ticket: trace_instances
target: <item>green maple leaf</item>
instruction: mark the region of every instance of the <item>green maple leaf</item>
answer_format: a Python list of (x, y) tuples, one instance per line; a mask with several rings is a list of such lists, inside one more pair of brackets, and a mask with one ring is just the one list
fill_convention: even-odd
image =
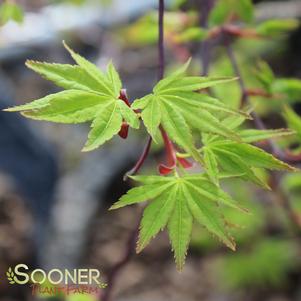
[(58, 64), (53, 64), (31, 61), (27, 61), (26, 65), (33, 70), (66, 90), (64, 91), (49, 95), (45, 97), (24, 105), (17, 106), (6, 110), (12, 112), (21, 111), (24, 116), (32, 119), (49, 121), (61, 123), (73, 123), (92, 122), (91, 126), (92, 128), (88, 136), (88, 140), (83, 151), (89, 151), (98, 147), (118, 133), (124, 119), (132, 128), (139, 128), (139, 120), (134, 111), (130, 108), (119, 98), (122, 85), (120, 78), (112, 63), (109, 63), (106, 73), (104, 73), (93, 64), (77, 54), (65, 44), (64, 44), (67, 49), (77, 64), (78, 65)]
[[(294, 134), (295, 133), (293, 130), (289, 129), (282, 128), (280, 129), (264, 130), (254, 129), (240, 129), (240, 127), (243, 123), (246, 120), (241, 116), (229, 116), (222, 120), (222, 124), (227, 127), (233, 130), (239, 135), (242, 142), (249, 143), (259, 142), (265, 140), (270, 139), (277, 138)], [(219, 137), (215, 136), (214, 139), (219, 139)], [(250, 108), (247, 112), (251, 112)]]
[(194, 157), (195, 160), (202, 161), (194, 146), (193, 138), (191, 132), (193, 128), (203, 132), (213, 133), (233, 139), (239, 140), (238, 135), (230, 129), (221, 125), (220, 120), (214, 116), (221, 112), (237, 115), (241, 115), (245, 118), (249, 116), (243, 112), (238, 112), (228, 107), (220, 101), (207, 95), (195, 92), (195, 91), (233, 80), (233, 78), (224, 78), (184, 76), (189, 63), (189, 62), (179, 70), (157, 83), (153, 90), (153, 93), (135, 101), (132, 108), (142, 110), (141, 116), (146, 127), (149, 133), (156, 142), (160, 124), (166, 130), (170, 138)]
[(231, 249), (235, 250), (235, 244), (232, 238), (227, 231), (226, 223), (223, 219), (220, 211), (219, 204), (228, 206), (237, 210), (246, 211), (237, 204), (231, 197), (210, 181), (206, 175), (186, 175), (181, 177), (141, 176), (131, 177), (135, 180), (142, 183), (144, 185), (132, 189), (110, 208), (115, 209), (129, 205), (142, 202), (147, 200), (151, 200), (149, 205), (145, 208), (141, 222), (139, 238), (137, 245), (137, 252), (142, 251), (148, 244), (152, 238), (156, 236), (159, 231), (167, 227), (177, 266), (180, 271), (183, 267), (191, 235), (193, 219), (195, 220), (216, 236)]
[(286, 129), (270, 130), (264, 130), (246, 129), (240, 130), (238, 127), (243, 123), (244, 119), (239, 116), (230, 116), (223, 120), (221, 124), (235, 130), (240, 137), (242, 142), (231, 141), (216, 135), (203, 135), (203, 139), (204, 146), (202, 150), (204, 157), (204, 163), (208, 174), (212, 181), (216, 183), (218, 182), (218, 176), (221, 170), (231, 174), (240, 174), (240, 177), (246, 180), (249, 180), (267, 189), (268, 185), (260, 178), (256, 174), (256, 169), (281, 170), (295, 170), (295, 168), (279, 160), (272, 155), (266, 152), (260, 148), (248, 143), (256, 142), (268, 139), (290, 135), (295, 132)]

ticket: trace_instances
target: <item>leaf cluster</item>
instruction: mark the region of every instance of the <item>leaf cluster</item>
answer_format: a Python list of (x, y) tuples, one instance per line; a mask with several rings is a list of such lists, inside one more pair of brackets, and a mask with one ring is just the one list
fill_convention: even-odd
[[(91, 128), (84, 151), (94, 150), (118, 134), (125, 124), (138, 130), (141, 120), (149, 134), (156, 143), (161, 132), (165, 135), (175, 164), (169, 168), (170, 176), (143, 176), (133, 177), (141, 186), (133, 188), (111, 208), (115, 209), (149, 200), (149, 205), (145, 208), (141, 224), (137, 249), (138, 253), (145, 248), (151, 239), (162, 229), (167, 228), (174, 253), (178, 269), (183, 267), (191, 235), (193, 221), (198, 222), (231, 249), (235, 250), (235, 243), (227, 227), (232, 221), (226, 221), (223, 215), (223, 206), (243, 212), (248, 212), (220, 188), (220, 181), (225, 177), (238, 177), (267, 188), (268, 184), (257, 175), (259, 169), (279, 170), (293, 170), (293, 168), (250, 143), (290, 134), (288, 130), (271, 130), (263, 131), (240, 129), (241, 124), (250, 117), (249, 112), (234, 110), (218, 99), (205, 94), (205, 89), (235, 80), (234, 78), (187, 76), (188, 62), (178, 70), (158, 82), (151, 93), (130, 103), (124, 100), (119, 93), (123, 87), (118, 73), (112, 63), (108, 64), (107, 71), (103, 72), (93, 64), (75, 52), (65, 44), (66, 48), (77, 65), (43, 63), (28, 61), (27, 66), (65, 90), (39, 99), (27, 104), (7, 109), (12, 112), (20, 111), (25, 117), (40, 120), (63, 123), (76, 123), (91, 122)], [(191, 166), (185, 158), (199, 165), (198, 174), (188, 174), (186, 168)]]

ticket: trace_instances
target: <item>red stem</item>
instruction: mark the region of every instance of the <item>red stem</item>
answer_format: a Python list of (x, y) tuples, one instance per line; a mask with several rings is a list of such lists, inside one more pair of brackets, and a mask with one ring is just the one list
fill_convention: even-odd
[(163, 139), (167, 156), (167, 165), (170, 166), (174, 166), (176, 163), (176, 156), (174, 147), (172, 142), (169, 138), (165, 130), (161, 127), (160, 128), (161, 134)]
[[(164, 4), (164, 0), (159, 0), (158, 22), (159, 26), (159, 30), (158, 51), (158, 60), (159, 64), (158, 69), (158, 80), (162, 79), (164, 75), (165, 58), (164, 51), (164, 9), (165, 5)], [(127, 179), (129, 175), (133, 175), (137, 173), (143, 165), (145, 161), (148, 156), (151, 146), (152, 142), (152, 138), (149, 136), (148, 140), (140, 157), (134, 167), (128, 172), (126, 174), (124, 177), (125, 181)]]
[(125, 180), (127, 180), (128, 177), (132, 175), (135, 175), (140, 169), (143, 165), (145, 161), (148, 156), (151, 147), (152, 141), (152, 140), (151, 136), (149, 136), (146, 144), (140, 157), (134, 167), (129, 171), (125, 174), (124, 179)]
[[(130, 236), (125, 253), (122, 259), (116, 264), (108, 275), (107, 283), (108, 285), (104, 292), (104, 294), (101, 299), (103, 301), (107, 301), (111, 300), (112, 292), (117, 278), (120, 272), (130, 261), (134, 253), (135, 247), (135, 242), (139, 231), (140, 217), (138, 224)], [(164, 29), (163, 25), (164, 19), (164, 0), (159, 0), (159, 40), (158, 44), (159, 58), (159, 70), (158, 72), (159, 80), (163, 78), (164, 74), (164, 67), (165, 63), (164, 52)], [(151, 146), (152, 142), (152, 138), (149, 136), (148, 140), (140, 157), (133, 169), (127, 173), (125, 177), (127, 178), (128, 175), (132, 175), (137, 173), (140, 169), (144, 163), (149, 153)]]

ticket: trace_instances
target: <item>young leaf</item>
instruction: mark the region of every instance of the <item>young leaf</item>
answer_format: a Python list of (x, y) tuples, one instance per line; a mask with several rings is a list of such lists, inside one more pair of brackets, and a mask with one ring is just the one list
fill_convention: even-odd
[[(204, 153), (210, 151), (211, 160), (208, 159), (204, 160), (206, 168), (210, 177), (212, 177), (212, 163), (214, 159), (217, 163), (219, 169), (220, 168), (225, 172), (235, 174), (242, 174), (241, 178), (251, 181), (263, 187), (268, 188), (268, 185), (259, 178), (254, 172), (254, 168), (261, 168), (273, 170), (296, 170), (293, 167), (275, 158), (275, 157), (259, 148), (246, 143), (238, 143), (234, 141), (225, 140), (221, 138), (211, 139), (207, 138), (205, 141)], [(277, 132), (264, 131), (255, 132), (255, 136), (251, 136), (250, 140), (261, 140), (262, 137), (269, 137), (280, 134)], [(215, 174), (218, 173), (215, 169)]]
[(31, 69), (40, 74), (45, 78), (52, 81), (59, 86), (67, 90), (50, 95), (27, 104), (14, 107), (5, 110), (11, 112), (20, 111), (25, 116), (33, 119), (64, 123), (79, 123), (92, 121), (92, 128), (88, 136), (88, 140), (83, 150), (88, 151), (93, 150), (101, 145), (110, 139), (120, 131), (124, 120), (127, 124), (134, 128), (139, 128), (139, 120), (136, 113), (126, 104), (120, 98), (120, 92), (122, 85), (119, 76), (112, 63), (109, 63), (106, 74), (101, 71), (97, 67), (75, 52), (65, 44), (64, 45), (78, 65), (74, 66), (66, 64), (53, 64), (29, 61), (25, 64)]
[(142, 186), (136, 187), (128, 191), (127, 194), (123, 195), (118, 202), (117, 202), (112, 206), (111, 206), (110, 210), (121, 208), (125, 206), (137, 203), (146, 201), (148, 199), (155, 198), (168, 189), (174, 184), (170, 181), (166, 183), (162, 183), (161, 181), (157, 181), (153, 180), (156, 182)]
[(201, 41), (207, 38), (207, 31), (199, 27), (190, 27), (179, 33), (176, 33), (174, 38), (177, 43), (184, 43), (192, 41)]
[(291, 107), (286, 106), (284, 109), (284, 117), (287, 122), (288, 126), (292, 129), (296, 131), (296, 135), (297, 134), (299, 139), (301, 140), (301, 117), (290, 108)]
[(230, 249), (235, 250), (235, 244), (232, 238), (228, 234), (225, 228), (226, 228), (222, 218), (218, 212), (217, 204), (212, 203), (208, 202), (196, 201), (200, 197), (194, 190), (190, 190), (185, 186), (183, 187), (184, 193), (185, 199), (186, 199), (190, 210), (193, 216), (200, 224), (205, 226), (208, 230), (210, 232), (214, 234), (224, 242)]
[[(119, 96), (119, 92), (116, 93), (115, 88), (115, 84), (113, 84), (107, 79), (111, 77), (105, 76), (105, 75), (97, 66), (87, 60), (83, 57), (76, 53), (64, 42), (63, 43), (66, 49), (70, 54), (76, 63), (84, 70), (94, 79), (96, 80), (101, 88), (101, 90), (103, 90), (105, 94), (110, 95), (114, 97), (118, 97)], [(116, 85), (120, 84), (119, 81)]]
[(101, 110), (97, 113), (91, 127), (92, 128), (88, 136), (88, 141), (82, 151), (89, 151), (93, 150), (104, 143), (118, 133), (121, 127), (122, 123), (122, 117), (118, 109), (117, 102), (113, 100), (106, 105), (107, 106), (102, 106)]
[(175, 198), (177, 191), (177, 187), (175, 186), (166, 192), (161, 194), (157, 199), (151, 202), (149, 206), (144, 210), (142, 219), (141, 221), (139, 239), (137, 245), (137, 251), (138, 253), (144, 249), (152, 238), (155, 237), (160, 230), (165, 228), (166, 225), (173, 210), (175, 203)]
[(268, 93), (271, 93), (271, 87), (272, 83), (276, 80), (275, 75), (273, 71), (270, 66), (266, 62), (261, 60), (262, 61), (259, 61), (257, 65), (257, 69), (255, 71), (255, 76), (260, 83)]
[(218, 150), (217, 149), (214, 153), (218, 162), (220, 168), (225, 172), (232, 174), (240, 174), (240, 178), (245, 180), (247, 181), (251, 181), (256, 184), (266, 189), (270, 189), (267, 183), (265, 182), (256, 175), (253, 168), (248, 165), (247, 164), (241, 157), (237, 155), (222, 149)]
[(151, 101), (150, 105), (145, 108), (142, 112), (141, 116), (148, 131), (153, 138), (156, 143), (157, 143), (157, 138), (159, 127), (161, 120), (161, 110), (160, 103), (154, 99), (155, 100)]
[(118, 96), (122, 87), (122, 83), (120, 79), (119, 75), (114, 66), (112, 62), (112, 61), (108, 64), (107, 71), (107, 77), (109, 81), (113, 87), (113, 90), (116, 96)]
[(180, 178), (176, 177), (142, 176), (131, 177), (144, 185), (132, 189), (115, 204), (110, 209), (114, 209), (148, 200), (152, 200), (150, 204), (145, 209), (141, 223), (139, 239), (136, 251), (140, 252), (159, 231), (167, 226), (178, 269), (182, 269), (187, 251), (190, 238), (193, 218), (224, 242), (230, 249), (235, 249), (235, 245), (231, 236), (227, 233), (225, 224), (223, 218), (218, 212), (219, 210), (218, 203), (225, 205), (238, 210), (245, 211), (228, 195), (217, 186), (212, 183), (206, 175), (186, 175)]
[(173, 106), (162, 106), (162, 124), (171, 138), (172, 139), (194, 157), (197, 161), (201, 161), (201, 158), (196, 149), (193, 145), (193, 138), (190, 129), (187, 124), (185, 119), (183, 117), (179, 112), (175, 110)]
[(218, 168), (218, 164), (214, 155), (212, 151), (208, 148), (204, 147), (203, 149), (204, 153), (204, 162), (207, 169), (208, 176), (209, 176), (213, 183), (215, 183), (217, 186), (218, 184), (218, 176), (219, 172)]
[(89, 121), (94, 119), (96, 111), (111, 101), (105, 97), (96, 95), (92, 93), (78, 90), (67, 90), (58, 93), (49, 95), (43, 98), (24, 105), (11, 108), (6, 110), (12, 112), (21, 111), (24, 116), (37, 120), (42, 120), (63, 123), (79, 123)]
[(243, 143), (227, 142), (215, 143), (214, 149), (223, 149), (237, 155), (242, 157), (246, 161), (248, 165), (255, 167), (268, 169), (273, 170), (291, 170), (289, 171), (295, 170), (293, 167), (277, 159), (270, 154), (255, 146)]
[(43, 76), (44, 78), (53, 82), (58, 86), (67, 89), (81, 90), (91, 92), (102, 95), (107, 95), (101, 89), (101, 87), (96, 80), (92, 77), (83, 69), (79, 66), (66, 64), (49, 64), (51, 63), (32, 61), (28, 60), (26, 63), (26, 66), (36, 72)]
[(247, 113), (234, 111), (219, 101), (206, 95), (194, 92), (196, 90), (206, 88), (233, 80), (232, 78), (219, 78), (189, 77), (185, 76), (185, 72), (188, 66), (189, 62), (169, 76), (160, 81), (153, 89), (153, 93), (145, 97), (134, 102), (132, 108), (142, 110), (141, 116), (150, 135), (156, 140), (156, 134), (161, 124), (171, 139), (190, 154), (196, 160), (202, 162), (200, 155), (196, 151), (191, 133), (193, 128), (201, 131), (218, 134), (226, 137), (238, 140), (240, 139), (236, 133), (221, 124), (219, 120), (211, 112), (223, 111), (232, 114), (241, 115), (244, 117), (248, 117)]
[(279, 94), (286, 96), (289, 100), (294, 101), (299, 100), (301, 95), (301, 81), (300, 79), (288, 78), (285, 78), (281, 79), (277, 79), (272, 83), (271, 88), (272, 93)]
[(176, 196), (174, 209), (169, 219), (168, 224), (168, 231), (174, 253), (176, 264), (178, 270), (182, 270), (184, 265), (188, 247), (191, 237), (192, 226), (193, 222), (193, 218), (190, 211), (188, 207), (187, 200), (184, 194), (183, 188), (180, 185), (178, 194)]
[(239, 131), (239, 135), (244, 143), (252, 143), (274, 138), (286, 136), (294, 134), (295, 133), (291, 130), (287, 129), (265, 130), (247, 129)]
[(256, 32), (261, 35), (264, 36), (273, 37), (287, 33), (299, 27), (299, 21), (295, 19), (271, 19), (273, 20), (268, 20), (260, 24), (256, 27)]

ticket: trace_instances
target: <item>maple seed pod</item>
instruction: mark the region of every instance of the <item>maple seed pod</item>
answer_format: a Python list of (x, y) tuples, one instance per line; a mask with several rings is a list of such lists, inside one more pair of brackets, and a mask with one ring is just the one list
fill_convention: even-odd
[(122, 125), (118, 134), (121, 138), (126, 139), (128, 137), (129, 125), (125, 122), (123, 121)]

